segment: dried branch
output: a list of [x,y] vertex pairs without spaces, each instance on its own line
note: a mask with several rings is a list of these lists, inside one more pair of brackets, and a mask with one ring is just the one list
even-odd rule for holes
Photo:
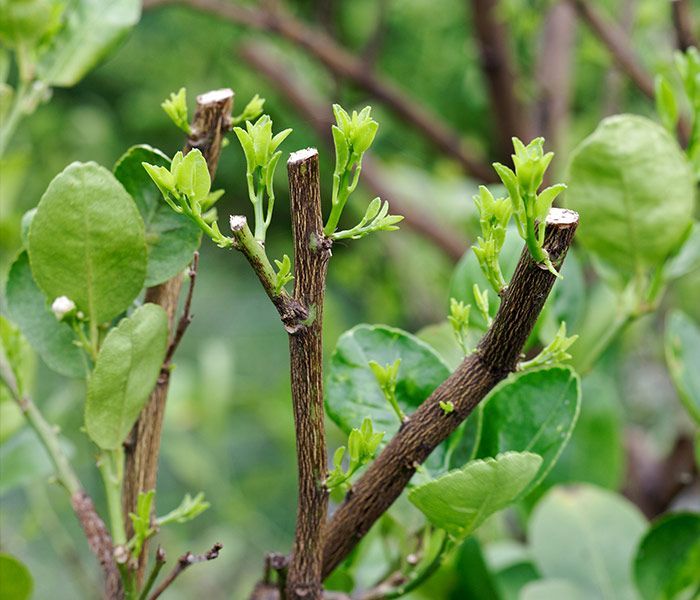
[[571,5],[564,1],[560,1],[552,6],[546,16],[541,37],[542,41],[536,67],[536,78],[539,96],[535,108],[534,120],[538,134],[545,138],[550,148],[554,150],[556,159],[558,149],[562,147],[562,138],[567,126],[569,115],[571,90],[572,60],[576,34],[576,24],[575,13]]
[[174,582],[177,577],[183,573],[186,569],[195,564],[216,559],[224,545],[220,543],[216,543],[210,550],[203,554],[195,555],[190,552],[186,553],[179,558],[177,564],[162,583],[150,596],[148,600],[155,600],[160,597],[163,592]]
[[576,10],[581,19],[588,25],[591,30],[606,47],[620,69],[626,73],[643,94],[653,99],[655,94],[653,77],[647,71],[640,62],[631,45],[629,38],[620,26],[606,19],[589,0],[569,0]]
[[678,50],[685,51],[690,47],[699,47],[700,45],[694,34],[692,9],[689,0],[671,0],[672,17],[676,34]]
[[145,0],[144,9],[167,5],[183,5],[218,17],[233,23],[275,34],[300,47],[317,59],[330,71],[340,77],[348,80],[384,104],[419,132],[441,152],[457,161],[466,172],[483,181],[494,181],[493,171],[487,163],[473,151],[465,147],[457,133],[437,115],[414,99],[406,92],[387,80],[386,76],[380,76],[366,69],[364,62],[339,45],[326,33],[310,27],[278,7],[273,10],[265,7],[255,8],[218,0]]
[[[271,84],[275,86],[312,128],[316,134],[329,148],[333,147],[331,134],[332,114],[329,102],[317,97],[313,89],[303,83],[303,79],[293,76],[288,68],[277,60],[263,44],[250,43],[239,47],[239,55],[256,70],[256,74],[265,76]],[[468,246],[468,241],[445,225],[436,222],[431,214],[410,205],[410,202],[398,195],[370,155],[363,158],[363,169],[360,184],[366,186],[373,196],[379,196],[390,203],[393,211],[404,216],[404,224],[433,243],[455,262],[460,259]]]
[[[417,468],[469,415],[494,386],[516,368],[522,348],[532,329],[555,281],[555,276],[534,262],[525,248],[522,254],[510,284],[503,293],[501,305],[492,325],[477,347],[476,351],[465,359],[458,369],[421,404],[368,469],[336,512],[324,530],[324,553],[323,576],[329,575],[370,529],[373,524],[399,496],[414,474]],[[579,216],[573,211],[553,208],[547,218],[545,248],[559,268],[573,239]],[[439,406],[440,401],[453,403],[455,411],[446,415]]]
[[246,217],[239,215],[232,215],[230,219],[230,225],[235,243],[234,247],[243,254],[258,277],[265,291],[280,315],[281,320],[287,332],[291,334],[297,332],[304,327],[304,323],[308,317],[308,310],[302,303],[291,297],[284,288],[277,290],[276,285],[276,274],[261,243],[255,239],[247,223]]
[[162,371],[169,372],[172,359],[186,331],[193,319],[191,312],[191,306],[196,279],[199,261],[199,253],[197,250],[194,254],[192,263],[188,271],[188,276],[190,280],[190,284],[183,309],[183,312],[180,318],[174,335],[168,347],[163,363]]
[[290,190],[290,208],[295,251],[294,264],[295,287],[293,296],[297,302],[308,307],[310,324],[289,336],[291,384],[295,426],[298,470],[298,505],[295,537],[286,581],[286,599],[291,600],[318,600],[322,597],[321,576],[322,554],[323,549],[321,535],[327,512],[328,491],[325,485],[327,465],[324,424],[323,384],[322,325],[326,272],[330,254],[331,241],[323,235],[318,152],[313,148],[292,153],[287,164]]
[[[122,497],[123,515],[135,512],[139,493],[154,489],[156,485],[161,436],[171,370],[166,369],[159,379],[125,445],[125,473]],[[208,92],[197,97],[197,107],[191,126],[191,132],[184,149],[185,153],[194,148],[198,148],[206,159],[211,177],[214,178],[224,135],[230,128],[234,93],[230,88]],[[175,319],[183,278],[179,275],[163,283],[146,290],[145,301],[161,305],[168,316],[173,342],[177,334],[175,327]],[[142,583],[147,557],[146,543],[140,556],[137,571],[137,582]],[[128,536],[134,535],[131,521],[127,518],[125,524]]]
[[498,17],[499,0],[469,0],[481,59],[481,66],[487,85],[499,142],[499,151],[502,156],[508,157],[512,148],[511,137],[516,136],[524,140],[532,139],[531,129],[526,112],[519,101],[516,91],[517,84],[516,71],[511,49],[509,45],[510,36],[507,27]]
[[97,512],[92,500],[85,491],[62,448],[56,428],[49,424],[39,409],[29,396],[21,394],[14,372],[3,356],[0,356],[0,379],[17,405],[47,453],[53,466],[57,481],[70,495],[72,508],[83,530],[90,548],[100,564],[105,579],[104,597],[109,600],[118,600],[123,597],[121,578],[113,557],[113,545],[111,537],[104,522]]

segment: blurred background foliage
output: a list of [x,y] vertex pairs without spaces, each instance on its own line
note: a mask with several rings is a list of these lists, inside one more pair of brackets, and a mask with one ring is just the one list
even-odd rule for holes
[[[236,91],[235,113],[257,92],[264,97],[276,130],[294,128],[283,149],[320,146],[322,179],[329,196],[333,159],[309,123],[269,80],[246,62],[239,51],[244,44],[262,44],[309,95],[353,109],[371,104],[380,129],[372,151],[392,189],[457,233],[467,249],[479,228],[471,197],[478,183],[364,90],[331,74],[304,51],[272,34],[248,29],[184,7],[159,7],[144,11],[141,21],[112,56],[71,89],[54,89],[51,100],[22,122],[0,167],[0,237],[3,277],[20,246],[21,214],[36,205],[50,180],[70,162],[93,160],[109,168],[130,145],[148,143],[171,155],[182,145],[182,136],[161,111],[160,102],[183,85],[191,95],[227,85]],[[264,552],[289,548],[294,524],[295,475],[286,336],[252,272],[239,255],[204,244],[194,302],[195,319],[177,355],[162,445],[158,503],[164,510],[177,505],[184,491],[205,491],[213,507],[191,523],[163,531],[160,540],[173,558],[186,550],[200,551],[216,540],[224,542],[222,558],[182,577],[168,597],[243,598],[260,576]],[[285,8],[312,27],[327,31],[356,56],[375,54],[374,72],[399,84],[406,95],[429,107],[485,158],[503,159],[481,67],[472,14],[465,0],[340,1],[308,0],[286,3]],[[661,337],[664,308],[635,322],[584,381],[583,412],[570,446],[548,479],[548,484],[581,481],[620,491],[639,457],[660,460],[692,429],[666,372]],[[334,246],[328,284],[325,342],[328,357],[341,333],[357,323],[385,323],[414,332],[446,319],[454,260],[406,226],[399,232]],[[15,433],[11,415],[4,415],[0,429],[4,444],[0,447],[1,545],[26,563],[35,577],[35,598],[83,598],[97,572],[61,490],[45,485],[50,466],[28,430]],[[568,122],[560,134],[554,166],[555,181],[563,175],[569,151],[607,115],[626,111],[655,118],[654,104],[614,67],[610,54],[586,26],[578,24],[571,64],[571,98]],[[596,7],[630,33],[635,50],[650,73],[669,71],[675,46],[668,3],[655,0],[601,0]],[[37,365],[34,398],[69,441],[82,479],[102,503],[89,441],[79,429],[82,417],[79,385]],[[526,106],[537,99],[536,68],[544,19],[554,2],[547,0],[505,0],[500,4],[519,72],[517,95]],[[215,185],[227,190],[218,207],[219,215],[248,212],[243,154],[235,141],[223,153]],[[586,255],[577,253],[580,276],[563,280],[578,282],[581,298],[579,321],[617,299],[594,275]],[[280,168],[276,217],[267,236],[271,255],[291,254],[286,178]],[[700,320],[700,270],[679,278],[664,301]],[[454,581],[456,571],[448,565],[416,598],[482,598],[481,592]],[[482,543],[497,541],[518,521],[505,514],[478,532]],[[453,560],[473,566],[476,554],[468,543]],[[341,432],[329,424],[329,448],[342,444]],[[354,200],[358,214],[371,196]],[[498,562],[496,549],[488,560]]]

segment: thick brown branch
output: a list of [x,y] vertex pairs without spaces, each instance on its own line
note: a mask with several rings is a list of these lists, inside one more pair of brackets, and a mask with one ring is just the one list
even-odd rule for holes
[[327,512],[328,492],[325,486],[327,463],[325,440],[322,376],[322,324],[325,281],[330,252],[331,241],[324,236],[321,209],[318,152],[313,148],[292,153],[288,162],[290,194],[290,208],[295,251],[294,266],[295,285],[294,298],[309,309],[309,323],[303,329],[289,336],[291,384],[296,436],[298,471],[298,506],[295,538],[287,576],[286,595],[288,600],[320,600],[322,593],[321,579],[322,547],[321,535]]
[[499,151],[502,156],[508,157],[512,148],[511,138],[515,136],[528,141],[531,137],[531,129],[526,113],[518,99],[516,91],[516,71],[511,49],[509,45],[510,36],[506,26],[498,17],[499,0],[469,0],[481,58],[481,66],[487,85],[499,142]]
[[539,98],[535,108],[535,121],[538,135],[542,136],[547,140],[548,146],[556,152],[562,145],[562,136],[566,130],[569,115],[572,66],[572,55],[575,41],[576,29],[575,13],[571,5],[563,0],[551,7],[546,16],[541,37],[542,43],[538,57],[536,72]]
[[[139,493],[156,488],[156,483],[162,428],[170,377],[169,370],[165,369],[125,444],[125,472],[122,499],[124,516],[135,511]],[[234,93],[229,89],[221,89],[197,96],[197,106],[190,133],[184,149],[185,153],[194,148],[198,148],[206,159],[211,177],[214,178],[219,158],[223,136],[230,127]],[[168,316],[172,340],[176,338],[175,320],[183,277],[179,275],[163,283],[146,290],[145,302],[152,302],[162,306]],[[138,582],[142,580],[148,554],[145,547],[141,554],[137,575]],[[125,524],[129,537],[133,534],[131,522],[128,518]]]
[[163,592],[173,583],[178,576],[188,568],[194,564],[213,560],[217,558],[223,546],[221,543],[216,543],[210,550],[203,554],[197,555],[188,552],[179,558],[177,564],[157,589],[149,596],[149,600],[155,600],[160,597]]
[[[324,551],[323,576],[327,576],[348,554],[376,521],[399,496],[414,474],[417,468],[468,416],[493,387],[515,369],[523,346],[533,327],[555,281],[554,276],[532,260],[528,252],[524,249],[510,284],[502,296],[501,305],[492,325],[475,350],[458,368],[412,415],[368,469],[336,512],[324,531]],[[547,220],[545,247],[556,265],[561,264],[572,241],[578,222],[576,212],[553,208]],[[446,415],[438,404],[452,401],[455,411]]]
[[406,92],[387,80],[386,76],[380,76],[366,69],[364,62],[339,45],[325,33],[310,27],[278,8],[274,11],[264,8],[253,8],[220,0],[148,0],[143,4],[146,9],[163,5],[180,4],[208,13],[237,24],[276,34],[302,48],[318,60],[332,73],[353,83],[387,106],[402,119],[418,131],[439,150],[459,163],[465,171],[484,181],[494,181],[494,175],[489,165],[474,152],[465,147],[457,133],[437,115],[414,99]]
[[676,33],[677,45],[680,50],[685,52],[690,46],[698,47],[699,45],[694,33],[693,26],[693,18],[691,5],[688,0],[671,0],[672,15],[674,26]]
[[[276,87],[314,130],[319,138],[331,149],[333,148],[331,133],[332,115],[329,101],[322,100],[300,77],[296,77],[276,59],[264,45],[251,43],[240,46],[239,55],[255,69],[257,74],[262,74]],[[468,241],[449,227],[438,223],[431,214],[413,206],[394,189],[371,156],[365,156],[360,184],[367,187],[373,196],[378,196],[389,202],[393,213],[404,215],[403,223],[432,242],[455,262],[459,260],[468,246]]]
[[621,27],[605,18],[589,0],[569,0],[573,5],[582,19],[608,50],[617,65],[634,83],[646,96],[653,99],[655,94],[653,78],[641,64],[632,47],[628,37]]

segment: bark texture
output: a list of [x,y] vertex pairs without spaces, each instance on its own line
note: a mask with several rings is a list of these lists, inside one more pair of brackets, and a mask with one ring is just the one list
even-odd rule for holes
[[92,500],[84,491],[79,491],[71,496],[72,507],[79,521],[91,550],[97,558],[105,577],[103,597],[107,600],[121,600],[124,596],[120,575],[113,556],[113,546],[112,539],[103,521],[99,516]]
[[[323,576],[327,577],[350,552],[375,522],[397,499],[416,471],[434,449],[458,427],[495,385],[515,369],[522,350],[555,281],[555,276],[533,261],[526,248],[522,254],[510,284],[502,295],[501,305],[492,325],[475,350],[458,368],[412,415],[353,488],[324,530]],[[545,245],[555,265],[560,266],[571,244],[578,222],[576,212],[553,208],[547,219]],[[440,401],[452,401],[455,411],[446,415],[439,405]]]
[[296,444],[298,467],[298,505],[295,538],[287,577],[286,594],[288,599],[318,600],[322,597],[321,575],[322,553],[321,535],[327,512],[328,494],[325,484],[327,473],[327,460],[325,442],[322,376],[322,321],[325,281],[331,243],[324,235],[321,208],[318,153],[314,148],[292,153],[288,163],[292,225],[295,251],[294,270],[295,279],[294,298],[308,309],[309,321],[303,329],[289,335],[292,398],[296,433]]
[[[122,500],[128,538],[134,533],[131,522],[126,515],[135,511],[139,493],[154,489],[156,485],[161,436],[170,378],[170,372],[166,365],[125,445],[125,471]],[[213,180],[219,159],[223,137],[230,127],[234,93],[229,89],[221,89],[197,96],[197,107],[186,144],[183,150],[185,154],[195,148],[199,149],[207,161],[209,171]],[[180,274],[164,283],[147,289],[144,301],[161,305],[168,316],[171,339],[175,334],[175,318],[183,279]],[[137,572],[138,581],[142,580],[148,554],[144,546]]]

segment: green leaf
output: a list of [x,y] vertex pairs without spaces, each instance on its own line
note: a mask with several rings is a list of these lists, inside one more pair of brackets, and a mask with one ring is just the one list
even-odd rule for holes
[[34,375],[35,366],[35,355],[27,341],[16,325],[0,315],[0,356],[4,356],[14,376],[20,396],[22,396],[29,393],[29,389]]
[[58,320],[52,312],[46,298],[36,284],[32,275],[27,252],[23,251],[17,258],[10,268],[5,291],[9,316],[17,324],[32,346],[51,369],[67,377],[82,378],[86,373],[86,365],[83,353],[74,343],[75,335],[69,324]]
[[143,286],[146,270],[146,249],[144,225],[133,200],[111,173],[95,163],[73,163],[51,181],[40,202],[29,231],[29,258],[35,280],[50,302],[58,296],[68,296],[91,322],[100,323],[110,320],[128,308]]
[[433,349],[412,335],[401,330],[379,325],[372,326],[362,324],[344,333],[340,338],[330,361],[326,385],[326,409],[330,418],[348,435],[353,428],[359,428],[365,417],[370,417],[376,430],[387,432],[383,441],[387,442],[399,428],[399,422],[386,399],[369,364],[371,360],[381,365],[390,365],[400,358],[400,363],[395,392],[399,407],[408,415],[428,397],[436,387],[449,376],[449,369]]
[[572,583],[564,579],[544,579],[528,583],[522,590],[518,600],[588,600],[589,596],[582,590]]
[[173,174],[175,177],[178,190],[195,203],[199,203],[207,199],[211,185],[211,180],[206,161],[199,149],[193,149],[184,157],[178,166],[176,173],[173,167]]
[[576,423],[581,403],[580,380],[570,368],[553,367],[511,376],[493,389],[483,402],[484,408],[482,432],[477,457],[493,457],[503,452],[512,451],[537,453],[543,460],[540,469],[523,493],[525,495],[539,484],[553,467],[567,443]]
[[696,323],[683,313],[677,310],[669,315],[666,326],[665,349],[667,365],[680,399],[695,422],[700,426],[700,372],[697,367],[700,363],[700,329]]
[[594,132],[580,144],[570,160],[566,205],[580,213],[580,226],[577,232],[577,240],[601,259],[616,268],[628,279],[648,268],[655,267],[674,250],[687,230],[693,214],[695,191],[694,177],[690,166],[678,144],[662,127],[643,117],[628,115],[606,118]]
[[29,49],[35,53],[42,44],[58,29],[64,7],[64,3],[57,0],[5,0],[0,2],[0,41],[11,48],[22,47],[25,52]]
[[657,75],[655,82],[655,97],[656,109],[665,128],[673,135],[675,135],[675,129],[678,122],[678,108],[673,88],[668,80],[663,75]]
[[491,515],[507,506],[519,496],[539,470],[542,460],[540,456],[530,453],[509,452],[494,458],[472,461],[459,470],[452,471],[436,479],[416,487],[409,492],[408,498],[428,519],[435,526],[444,529],[451,535],[458,538],[465,538]]
[[86,429],[92,440],[102,449],[116,449],[122,444],[138,416],[158,378],[168,342],[168,324],[166,312],[156,304],[145,304],[111,330],[102,344],[93,373],[89,381],[85,414]]
[[16,558],[6,553],[0,553],[0,578],[2,581],[0,588],[0,600],[27,600],[31,597],[34,585],[33,579],[27,567]]
[[[688,236],[677,254],[671,259],[667,263],[664,270],[664,277],[668,280],[677,279],[695,271],[700,270],[700,226],[696,221],[692,226]],[[569,259],[567,255],[567,263]]]
[[75,85],[85,74],[96,66],[118,45],[128,32],[140,20],[141,8],[140,0],[74,0],[64,15],[65,24],[48,49],[43,55],[38,65],[38,78],[55,87],[69,87]]
[[700,585],[700,513],[677,513],[664,516],[653,523],[640,543],[634,563],[635,582],[643,600],[671,600],[675,598],[691,598]]
[[175,213],[165,202],[161,194],[141,164],[145,162],[166,168],[170,168],[170,160],[159,151],[146,145],[138,145],[131,148],[118,160],[114,168],[114,174],[134,200],[145,223],[145,236],[148,254],[148,260],[145,285],[152,286],[162,283],[183,271],[191,261],[194,253],[200,245],[201,231],[197,225],[185,215]]
[[536,506],[529,523],[529,539],[535,563],[545,578],[565,579],[583,590],[588,598],[613,598],[617,600],[635,600],[636,596],[633,585],[631,563],[636,548],[646,528],[646,521],[637,508],[625,499],[615,494],[586,484],[569,488],[553,488]]

